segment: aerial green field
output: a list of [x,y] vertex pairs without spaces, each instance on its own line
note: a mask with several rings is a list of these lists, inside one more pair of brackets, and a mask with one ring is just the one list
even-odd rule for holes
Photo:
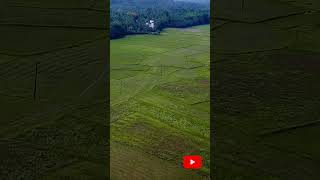
[[1,40],[0,45],[0,179],[6,180],[27,179],[50,179],[54,180],[61,179],[106,179],[108,175],[108,136],[107,105],[108,93],[106,68],[107,64],[108,35],[106,23],[105,1],[97,1],[93,4],[84,0],[71,0],[67,2],[59,1],[45,1],[31,0],[26,3],[20,0],[8,1],[0,1],[0,36]]
[[[111,179],[208,179],[210,158],[209,152],[210,128],[210,87],[209,72],[210,52],[210,25],[204,25],[181,29],[168,28],[162,31],[160,35],[134,35],[116,40],[111,40],[110,50],[111,64]],[[201,154],[204,159],[204,167],[197,171],[187,171],[182,168],[182,155]]]
[[300,0],[293,1],[277,0],[245,0],[245,5],[241,8],[241,1],[227,0],[216,2],[213,10],[215,14],[211,33],[213,44],[212,48],[213,55],[211,60],[213,67],[213,90],[214,94],[213,105],[215,145],[213,160],[214,166],[214,178],[221,180],[227,179],[248,180],[299,180],[303,179],[314,180],[319,179],[319,173],[320,147],[316,137],[319,137],[320,97],[319,99],[320,56],[319,1],[313,0],[304,1]]

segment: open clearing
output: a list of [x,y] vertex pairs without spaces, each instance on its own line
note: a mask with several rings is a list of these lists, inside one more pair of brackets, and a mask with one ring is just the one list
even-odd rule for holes
[[[210,25],[205,25],[184,29],[166,29],[159,35],[137,35],[111,41],[111,159],[111,179],[158,179],[206,179],[209,173],[209,135],[210,131],[209,114],[209,93],[210,89],[209,76],[209,55],[210,48],[209,35]],[[205,160],[205,167],[200,171],[186,171],[181,167],[182,156],[189,154],[201,154]]]

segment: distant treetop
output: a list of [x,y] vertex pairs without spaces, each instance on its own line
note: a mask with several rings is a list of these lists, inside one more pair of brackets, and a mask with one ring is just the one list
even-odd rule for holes
[[[143,34],[147,33],[154,34],[159,34],[153,32],[158,32],[167,27],[186,27],[196,25],[205,24],[209,24],[210,14],[210,8],[207,4],[190,2],[185,2],[181,0],[177,1],[173,0],[111,0],[110,23],[110,34],[111,38],[119,38],[124,36],[128,34]],[[206,0],[199,0],[202,1],[208,1]]]

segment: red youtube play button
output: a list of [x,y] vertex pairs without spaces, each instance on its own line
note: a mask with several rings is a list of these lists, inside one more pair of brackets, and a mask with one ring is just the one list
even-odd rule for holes
[[183,159],[183,167],[186,169],[200,169],[202,166],[202,157],[198,155],[193,155],[191,156],[184,156]]

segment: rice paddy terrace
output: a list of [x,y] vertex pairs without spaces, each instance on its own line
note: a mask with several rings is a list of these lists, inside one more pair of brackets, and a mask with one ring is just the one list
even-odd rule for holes
[[104,1],[91,2],[82,0],[78,1],[42,1],[34,0],[28,1],[15,0],[13,1],[0,1],[0,122],[0,180],[31,179],[107,179],[108,144],[107,140],[108,124],[106,120],[107,113],[107,83],[106,79],[107,59],[107,46],[108,36],[105,21],[107,12]]
[[216,1],[214,8],[215,18],[212,27],[213,57],[212,61],[214,78],[213,83],[214,90],[213,111],[215,139],[214,160],[214,178],[221,180],[226,179],[261,180],[265,179],[298,180],[304,179],[313,180],[319,179],[320,173],[319,169],[320,147],[317,138],[320,134],[320,100],[319,96],[320,88],[319,80],[320,74],[320,30],[319,26],[320,12],[320,6],[319,1],[311,0],[304,1],[300,0],[291,1],[277,0],[252,0],[238,1],[237,0]]
[[[111,41],[110,51],[111,59],[111,179],[207,179],[209,172],[209,138],[210,130],[209,115],[210,111],[209,100],[209,74],[210,46],[209,25],[180,29],[166,29],[159,35],[134,35]],[[182,168],[182,155],[199,154],[205,158],[205,167],[200,171],[187,171]]]

